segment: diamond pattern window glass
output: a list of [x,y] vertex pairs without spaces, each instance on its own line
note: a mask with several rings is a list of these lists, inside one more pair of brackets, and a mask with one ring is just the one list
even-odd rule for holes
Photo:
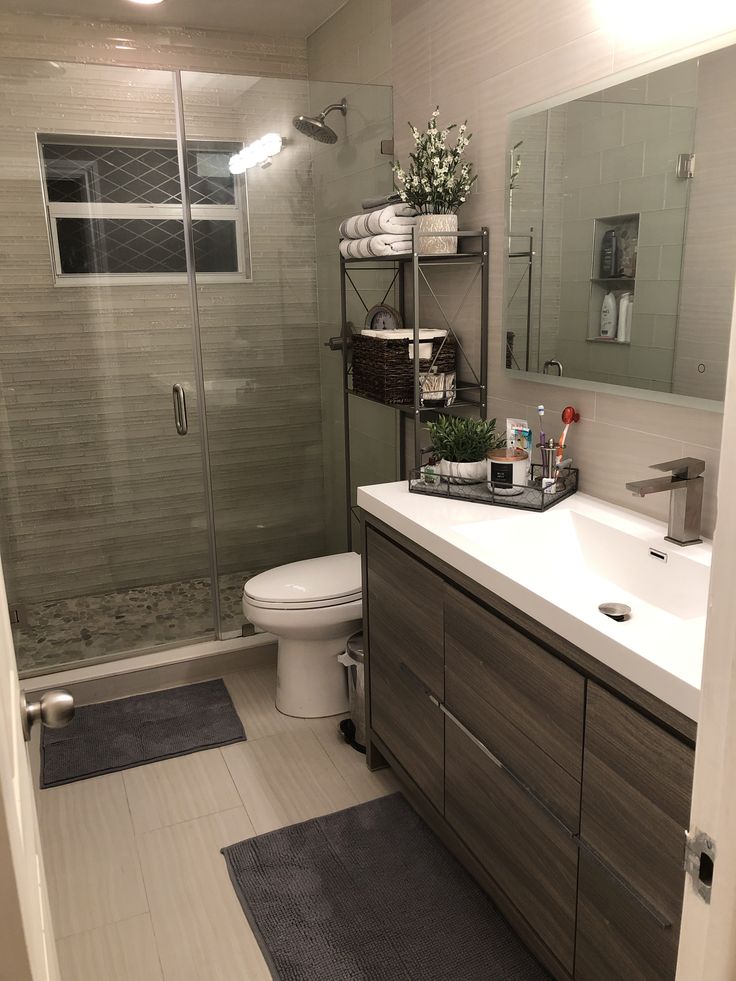
[[[55,136],[39,137],[46,203],[49,215],[56,279],[81,283],[104,277],[119,281],[132,277],[181,278],[186,272],[181,186],[176,141],[161,139]],[[244,278],[249,276],[248,228],[244,176],[229,173],[228,160],[238,147],[233,144],[189,142],[186,155],[193,225],[195,267],[198,274]]]

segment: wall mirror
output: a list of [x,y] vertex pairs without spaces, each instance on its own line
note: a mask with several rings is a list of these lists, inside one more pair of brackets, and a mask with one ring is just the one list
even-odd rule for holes
[[736,117],[732,102],[736,83],[736,47],[729,47],[541,111],[519,114],[509,123],[507,228],[508,238],[504,324],[507,369],[615,385],[720,402],[724,397],[736,267]]

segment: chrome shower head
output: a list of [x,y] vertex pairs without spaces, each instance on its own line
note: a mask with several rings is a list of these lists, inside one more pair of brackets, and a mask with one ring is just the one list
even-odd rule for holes
[[340,111],[344,117],[347,112],[347,102],[344,97],[340,103],[331,104],[316,117],[298,115],[294,117],[293,124],[297,131],[311,139],[326,144],[335,144],[338,138],[333,129],[325,123],[326,116],[333,111]]

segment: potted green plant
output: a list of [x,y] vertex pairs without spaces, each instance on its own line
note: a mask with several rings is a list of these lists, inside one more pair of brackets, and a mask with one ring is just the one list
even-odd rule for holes
[[[411,163],[405,171],[398,160],[392,166],[401,200],[418,211],[417,230],[420,234],[437,231],[446,232],[456,231],[458,226],[457,212],[478,176],[472,174],[472,164],[461,160],[472,134],[467,134],[467,120],[458,127],[456,123],[440,130],[437,125],[439,107],[435,108],[424,132],[409,123],[416,146],[415,151],[409,155]],[[457,237],[447,236],[422,236],[419,243],[421,252],[432,254],[457,252]],[[448,145],[448,138],[453,129],[458,129],[454,146]]]
[[478,483],[487,480],[487,455],[490,451],[505,446],[505,435],[496,432],[496,418],[489,421],[456,416],[442,415],[435,421],[427,423],[434,452],[439,458],[439,473],[454,483]]

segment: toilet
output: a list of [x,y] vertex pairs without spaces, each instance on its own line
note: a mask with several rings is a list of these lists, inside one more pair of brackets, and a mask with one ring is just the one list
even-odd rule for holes
[[282,714],[302,718],[326,717],[347,712],[348,696],[346,670],[337,660],[337,655],[345,650],[347,640],[362,624],[361,556],[351,551],[287,564],[257,575],[245,583],[242,602],[244,614],[254,626],[274,634],[278,640],[276,707]]

